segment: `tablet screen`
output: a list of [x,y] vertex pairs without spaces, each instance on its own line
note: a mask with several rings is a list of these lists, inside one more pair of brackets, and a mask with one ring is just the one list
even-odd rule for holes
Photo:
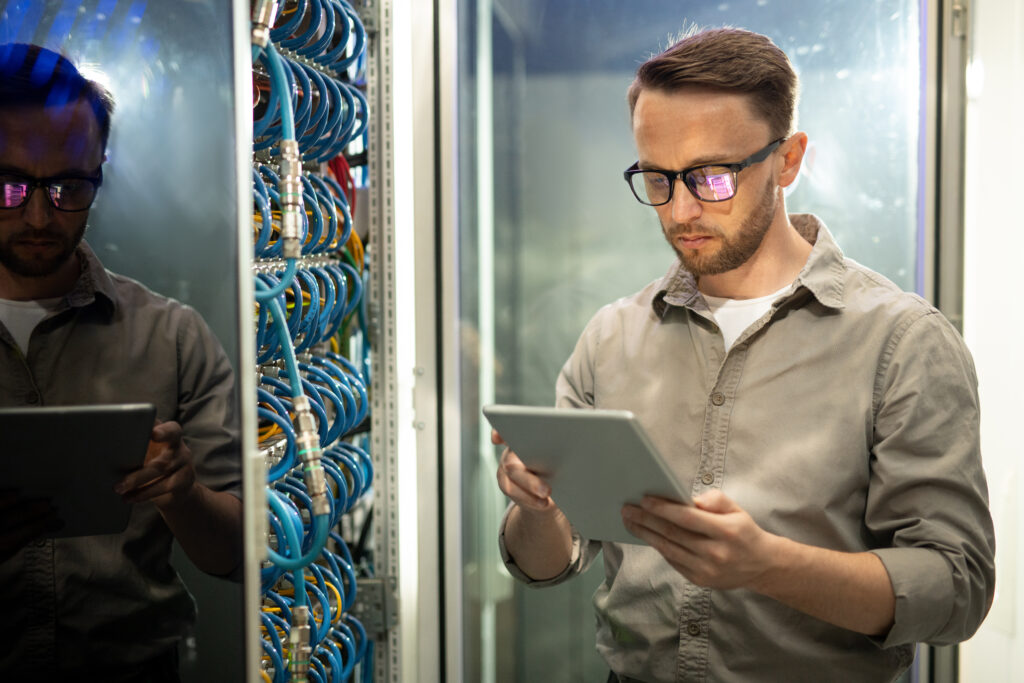
[[689,503],[688,487],[684,487],[672,473],[633,414],[627,411],[611,410],[582,410],[504,405],[490,405],[483,408],[484,415],[521,460],[551,486],[553,499],[580,533],[586,539],[639,544],[643,542],[626,530],[621,518],[621,507],[627,503],[639,503],[645,494]]
[[0,409],[0,483],[23,499],[50,499],[64,525],[57,531],[46,534],[51,537],[63,537],[118,533],[126,527],[131,508],[113,490],[114,484],[129,472],[142,466],[155,419],[155,407],[149,403]]

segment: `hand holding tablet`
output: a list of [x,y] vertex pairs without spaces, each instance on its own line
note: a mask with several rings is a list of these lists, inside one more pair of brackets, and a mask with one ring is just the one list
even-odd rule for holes
[[579,410],[503,405],[490,405],[483,408],[483,414],[524,464],[550,486],[552,500],[586,539],[638,544],[643,542],[625,530],[620,509],[627,503],[638,504],[645,494],[687,503],[691,502],[686,488],[677,481],[633,414],[627,411],[607,410]]
[[0,409],[0,480],[26,501],[47,501],[52,510],[40,503],[49,520],[41,533],[45,538],[119,533],[126,527],[131,509],[114,491],[114,484],[128,473],[142,467],[155,417],[155,407],[150,404],[120,404],[116,405],[88,405]]

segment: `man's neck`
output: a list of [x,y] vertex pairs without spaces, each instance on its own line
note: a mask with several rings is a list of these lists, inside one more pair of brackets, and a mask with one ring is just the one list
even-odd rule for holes
[[720,274],[700,276],[697,288],[703,293],[719,297],[734,299],[751,299],[769,295],[780,290],[794,281],[806,263],[813,246],[799,234],[783,212],[783,221],[777,221],[770,227],[757,251],[740,267]]
[[60,297],[65,295],[72,290],[80,275],[81,267],[77,251],[57,270],[48,276],[34,277],[27,277],[13,273],[0,264],[0,298],[15,301],[27,301]]

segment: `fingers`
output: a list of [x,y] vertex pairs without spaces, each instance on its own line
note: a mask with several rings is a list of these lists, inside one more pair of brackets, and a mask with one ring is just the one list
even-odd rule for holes
[[536,474],[528,470],[516,454],[506,447],[500,459],[497,475],[499,487],[506,495],[519,505],[532,510],[543,511],[554,509],[555,505],[550,497],[550,487]]
[[[708,536],[686,525],[685,515],[678,515],[668,506],[687,507],[665,500],[666,506],[654,505],[650,508],[646,505],[625,505],[622,509],[622,518],[627,530],[657,548],[656,541],[661,540],[675,544],[688,546],[707,540]],[[652,499],[659,501],[663,499]]]
[[721,514],[738,511],[740,510],[739,506],[730,498],[719,489],[712,489],[694,498],[694,503],[697,508],[710,512]]
[[172,475],[184,465],[181,459],[175,458],[173,452],[163,452],[156,456],[147,456],[145,466],[127,475],[115,485],[115,491],[129,502],[128,497],[134,498],[137,493]]
[[182,467],[171,473],[151,479],[139,486],[125,491],[121,493],[123,501],[130,504],[152,501],[159,505],[169,502],[171,496],[188,489],[195,482],[194,475],[186,468]]
[[179,423],[172,421],[162,422],[157,420],[154,425],[150,438],[152,442],[165,443],[176,445],[182,442],[182,431]]
[[495,445],[503,445],[506,443],[495,429],[491,429],[491,443]]
[[719,537],[723,529],[723,524],[730,513],[743,512],[735,502],[719,490],[711,490],[695,498],[692,506],[652,496],[645,497],[639,506],[645,511],[656,517],[666,520],[674,526],[708,537]]
[[155,425],[151,433],[151,440],[148,446],[143,467],[127,475],[113,487],[127,504],[153,500],[158,506],[167,503],[174,497],[190,489],[195,482],[195,473],[191,463],[191,455],[187,445],[183,442],[180,425],[175,422],[163,422]]
[[622,512],[624,523],[629,531],[656,549],[668,563],[697,585],[726,589],[748,586],[764,572],[771,554],[770,538],[739,505],[719,491],[710,491],[695,499],[693,507],[659,498],[645,497],[639,505],[625,505]]

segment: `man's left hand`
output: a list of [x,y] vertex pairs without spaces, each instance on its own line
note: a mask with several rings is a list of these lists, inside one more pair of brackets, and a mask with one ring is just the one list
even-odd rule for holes
[[741,507],[719,490],[712,490],[696,498],[692,506],[654,497],[645,497],[639,506],[627,505],[621,510],[627,530],[653,547],[681,574],[697,585],[718,589],[750,588],[769,570],[772,544],[776,537],[762,530]]
[[156,424],[153,428],[142,468],[127,475],[114,488],[127,504],[150,501],[161,508],[168,506],[185,499],[193,490],[196,485],[196,476],[190,450],[183,441],[181,426],[176,422],[171,421]]

